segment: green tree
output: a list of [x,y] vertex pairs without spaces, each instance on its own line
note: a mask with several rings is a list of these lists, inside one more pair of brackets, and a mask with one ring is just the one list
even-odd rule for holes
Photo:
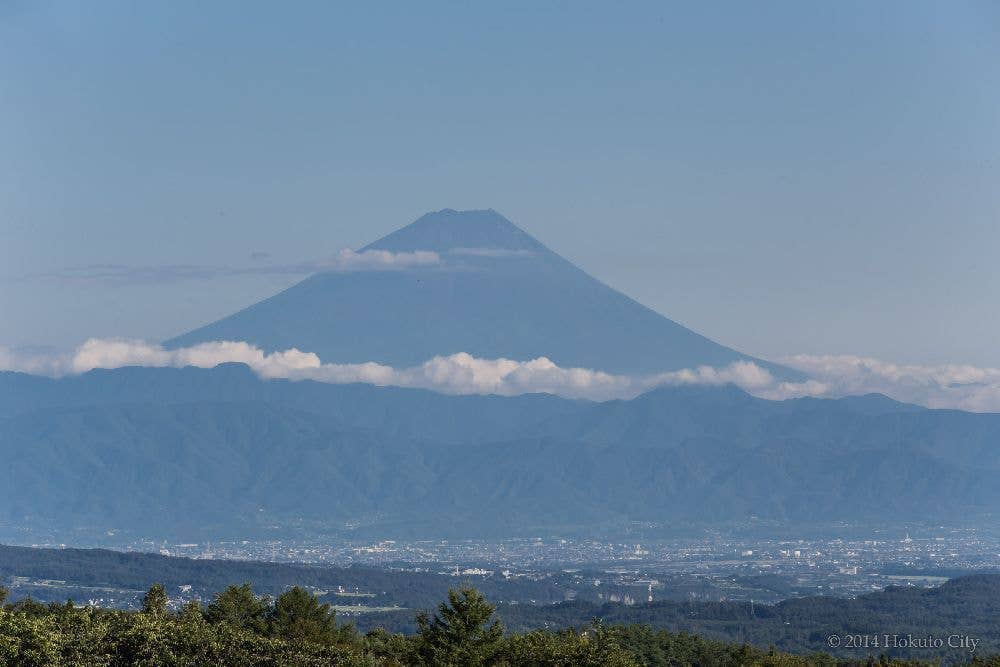
[[277,597],[269,619],[272,633],[279,638],[291,641],[303,641],[328,645],[337,643],[342,639],[336,625],[335,614],[328,604],[320,604],[316,596],[301,587],[296,586],[284,592]]
[[1,585],[0,588],[0,607],[5,603],[7,598],[9,594],[9,590]]
[[154,583],[144,596],[142,604],[142,611],[148,615],[161,617],[166,615],[167,609],[167,597],[164,586],[159,583]]
[[[511,636],[505,641],[504,656],[506,662],[512,665],[558,667],[636,667],[639,663],[631,654],[616,643],[614,636],[601,626],[595,624],[581,633],[571,629],[554,633],[546,630],[536,630]],[[664,662],[648,663],[644,661],[640,664],[668,664]]]
[[237,586],[233,585],[218,593],[207,607],[205,613],[207,620],[212,623],[228,623],[232,626],[253,631],[260,634],[264,632],[266,628],[269,603],[267,599],[256,596],[249,582]]
[[478,591],[470,587],[463,587],[459,590],[449,589],[447,603],[442,603],[432,619],[425,613],[419,614],[416,620],[419,627],[417,653],[421,664],[432,665],[450,665],[471,667],[494,664],[499,660],[503,642],[503,627],[499,620],[492,620],[495,609]]
[[362,641],[365,651],[373,656],[377,664],[384,667],[402,667],[406,665],[413,665],[415,661],[414,654],[415,643],[414,638],[400,634],[391,633],[382,626],[366,633]]
[[20,613],[12,613],[0,610],[0,665],[16,665],[20,667],[46,667],[50,665],[59,664],[60,656],[59,646],[60,636],[50,619],[40,616],[31,616]]
[[196,599],[188,601],[184,604],[179,613],[179,617],[183,620],[190,621],[203,621],[205,617],[200,601]]
[[10,611],[32,617],[42,617],[48,614],[48,607],[44,604],[34,600],[29,595],[15,602],[9,606]]

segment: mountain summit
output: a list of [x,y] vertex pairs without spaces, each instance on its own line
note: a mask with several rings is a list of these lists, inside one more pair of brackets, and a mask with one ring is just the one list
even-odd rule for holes
[[414,222],[369,245],[362,250],[383,250],[395,252],[407,252],[421,250],[448,252],[457,249],[492,249],[519,252],[550,252],[538,241],[492,209],[463,211],[444,209],[439,211],[426,214]]
[[417,365],[435,356],[466,352],[480,358],[531,359],[544,356],[563,367],[583,367],[615,373],[642,374],[702,366],[722,366],[738,360],[751,360],[789,377],[793,372],[746,356],[709,340],[604,285],[552,251],[493,210],[458,211],[447,209],[426,215],[362,249],[404,253],[427,250],[437,254],[438,261],[429,265],[378,270],[341,270],[318,273],[280,293],[229,316],[166,342],[167,347],[181,347],[212,340],[243,340],[270,351],[292,348],[317,353],[324,362],[355,363],[374,361],[399,367]]

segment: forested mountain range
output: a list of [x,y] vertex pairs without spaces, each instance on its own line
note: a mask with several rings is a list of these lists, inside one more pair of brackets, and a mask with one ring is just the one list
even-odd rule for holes
[[564,530],[592,530],[637,521],[666,528],[747,521],[751,517],[793,524],[836,521],[957,520],[994,516],[1000,506],[1000,488],[995,483],[999,466],[1000,415],[924,409],[878,396],[771,401],[755,398],[734,387],[666,387],[629,400],[596,403],[549,396],[449,396],[422,390],[260,379],[244,366],[229,363],[212,369],[122,368],[57,379],[0,373],[0,454],[7,463],[0,488],[0,507],[4,522],[176,536],[240,535],[311,530],[370,530],[382,536],[500,536]]

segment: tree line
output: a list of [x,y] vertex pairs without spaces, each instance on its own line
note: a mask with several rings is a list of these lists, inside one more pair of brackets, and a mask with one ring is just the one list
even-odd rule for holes
[[[256,595],[249,584],[229,586],[204,605],[195,600],[171,611],[164,586],[155,583],[145,594],[140,611],[127,611],[75,606],[72,602],[43,604],[28,598],[0,607],[0,665],[5,667],[94,666],[196,666],[389,667],[416,666],[495,667],[534,666],[628,667],[644,665],[743,667],[842,667],[847,666],[912,667],[927,663],[872,657],[862,661],[842,661],[825,654],[795,655],[660,630],[641,625],[604,625],[596,621],[580,628],[555,631],[542,629],[507,634],[487,598],[471,587],[452,589],[434,613],[421,612],[416,616],[417,632],[409,636],[376,629],[361,635],[352,624],[339,623],[334,610],[303,587],[292,587],[274,598]],[[975,661],[979,666],[1000,667],[1000,658]],[[0,605],[7,593],[0,587]]]

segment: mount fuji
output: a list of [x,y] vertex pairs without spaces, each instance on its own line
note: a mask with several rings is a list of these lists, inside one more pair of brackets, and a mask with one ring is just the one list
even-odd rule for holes
[[652,373],[704,366],[723,366],[736,361],[752,361],[781,377],[799,377],[796,372],[737,352],[688,329],[598,281],[551,250],[493,210],[458,211],[447,209],[430,213],[360,250],[394,253],[424,252],[437,260],[427,265],[381,270],[337,270],[317,273],[280,293],[212,323],[167,341],[164,346],[176,348],[214,340],[244,340],[269,352],[293,348],[316,353],[324,362],[357,363],[372,361],[395,366],[415,366],[435,356],[465,352],[480,358],[526,360],[545,356],[561,367],[581,367],[622,374]]

